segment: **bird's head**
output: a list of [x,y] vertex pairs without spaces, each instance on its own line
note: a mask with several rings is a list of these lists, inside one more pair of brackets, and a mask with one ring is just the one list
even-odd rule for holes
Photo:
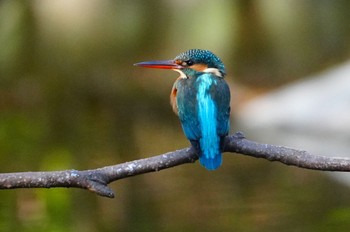
[[142,62],[134,65],[144,67],[150,68],[171,69],[180,73],[182,78],[188,78],[195,75],[197,73],[204,72],[211,73],[219,77],[224,77],[226,73],[225,74],[225,69],[224,65],[220,59],[220,58],[215,55],[211,52],[207,50],[195,49],[191,49],[176,56],[173,60],[154,61]]

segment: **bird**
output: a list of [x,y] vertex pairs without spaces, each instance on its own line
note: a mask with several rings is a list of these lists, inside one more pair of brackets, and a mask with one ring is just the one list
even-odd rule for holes
[[174,112],[178,115],[185,135],[195,149],[199,157],[200,164],[208,170],[215,170],[222,165],[222,154],[224,137],[228,135],[230,127],[230,89],[224,78],[226,74],[225,67],[220,58],[208,50],[196,49],[191,49],[178,55],[171,60],[145,61],[133,65],[147,68],[170,69],[181,74],[176,80],[172,88],[170,96],[170,103]]

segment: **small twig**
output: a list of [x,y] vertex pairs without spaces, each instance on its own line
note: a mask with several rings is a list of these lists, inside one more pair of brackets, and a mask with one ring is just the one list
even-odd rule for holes
[[[87,189],[102,196],[113,198],[115,193],[108,187],[108,183],[121,179],[146,173],[153,172],[183,164],[195,162],[198,158],[197,154],[193,148],[185,148],[179,150],[152,157],[91,170],[80,171],[74,170],[70,170],[46,172],[31,172],[9,173],[0,174],[0,189],[33,188],[73,187]],[[263,158],[272,161],[277,161],[287,165],[291,165],[302,168],[326,171],[339,171],[346,172],[350,171],[350,158],[327,157],[318,155],[314,155],[304,151],[284,147],[258,143],[246,139],[242,133],[238,133],[226,137],[224,143],[224,152],[238,153],[258,158]]]

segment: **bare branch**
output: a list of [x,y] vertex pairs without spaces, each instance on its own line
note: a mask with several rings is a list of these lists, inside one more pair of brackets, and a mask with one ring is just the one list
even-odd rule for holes
[[270,161],[277,161],[287,165],[295,166],[301,168],[325,171],[329,171],[350,172],[350,159],[345,157],[331,157],[319,155],[312,154],[306,151],[293,149],[286,147],[267,144],[262,144],[246,139],[241,132],[237,132],[236,134],[228,136],[225,140],[225,151],[239,153],[245,155],[251,156],[257,158],[262,158],[266,159]]
[[[75,170],[70,170],[46,172],[31,172],[9,173],[0,174],[0,189],[31,188],[75,187],[89,190],[103,196],[113,198],[115,193],[108,187],[108,183],[121,179],[146,173],[153,172],[183,164],[195,162],[198,158],[197,154],[193,148],[185,148],[179,150],[148,158],[133,161],[111,166],[90,170],[79,171]],[[272,161],[278,161],[287,165],[291,165],[302,168],[326,171],[341,171],[346,172],[350,171],[350,159],[347,158],[329,157],[311,154],[305,151],[298,150],[285,147],[258,143],[246,139],[241,132],[225,137],[224,148],[225,152],[239,153],[257,158],[263,158]]]

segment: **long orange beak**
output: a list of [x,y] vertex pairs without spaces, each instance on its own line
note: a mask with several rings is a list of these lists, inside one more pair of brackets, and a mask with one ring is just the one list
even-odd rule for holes
[[148,68],[166,69],[179,69],[183,68],[182,66],[174,62],[176,61],[173,60],[164,60],[160,61],[150,61],[142,62],[134,64],[136,66],[138,66]]

